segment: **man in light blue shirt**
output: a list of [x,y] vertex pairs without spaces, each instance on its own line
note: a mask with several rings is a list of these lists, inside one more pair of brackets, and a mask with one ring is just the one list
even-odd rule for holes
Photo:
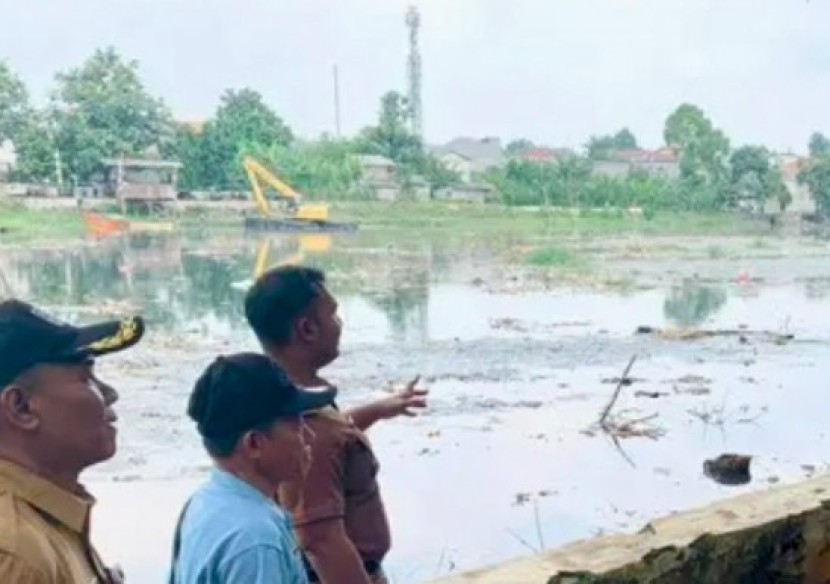
[[295,387],[280,369],[264,356],[252,353],[242,353],[216,359],[197,381],[188,406],[188,414],[196,423],[204,444],[215,463],[211,477],[190,499],[182,512],[174,539],[173,562],[170,580],[172,584],[307,584],[307,579],[289,517],[274,501],[278,486],[283,481],[301,478],[310,463],[310,451],[305,441],[302,414],[331,404],[335,391],[306,391]]

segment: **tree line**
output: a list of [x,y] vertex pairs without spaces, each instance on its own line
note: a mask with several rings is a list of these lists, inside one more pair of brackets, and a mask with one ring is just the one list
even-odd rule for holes
[[280,116],[267,105],[259,93],[249,88],[225,91],[210,119],[200,128],[176,123],[166,103],[150,94],[141,82],[137,62],[123,59],[112,47],[97,51],[79,67],[57,74],[46,108],[36,109],[23,82],[4,62],[0,62],[0,142],[8,138],[15,144],[18,160],[12,180],[54,183],[60,175],[66,183],[86,184],[102,170],[104,159],[122,156],[144,157],[151,148],[164,157],[176,159],[183,164],[178,187],[183,190],[240,190],[248,188],[241,163],[243,156],[254,156],[302,192],[326,198],[356,198],[369,196],[360,185],[361,167],[354,154],[374,154],[386,156],[396,162],[402,184],[421,176],[433,189],[457,182],[459,177],[426,152],[422,141],[408,130],[411,113],[405,97],[392,91],[382,97],[378,121],[350,139],[336,139],[326,136],[314,141],[299,140]]
[[[369,197],[361,181],[361,167],[355,154],[379,154],[395,162],[398,179],[404,190],[420,178],[432,191],[461,182],[459,176],[428,151],[420,138],[411,132],[411,110],[404,96],[392,90],[381,98],[377,122],[347,140],[324,136],[310,141],[297,138],[287,123],[253,89],[226,90],[211,118],[200,129],[176,123],[165,101],[150,94],[142,83],[137,62],[124,59],[113,48],[99,49],[78,67],[57,74],[46,107],[36,108],[24,83],[7,64],[0,62],[0,141],[11,138],[19,158],[12,179],[54,183],[59,177],[70,184],[87,184],[102,168],[102,159],[120,156],[145,156],[149,148],[183,163],[179,186],[181,190],[244,190],[248,188],[240,161],[251,154],[302,192],[331,200]],[[744,145],[733,149],[727,136],[696,106],[684,103],[666,118],[663,135],[665,145],[679,152],[679,180],[634,171],[618,179],[593,174],[592,163],[612,157],[615,151],[637,148],[637,139],[626,127],[614,134],[590,137],[582,154],[563,155],[550,162],[529,161],[519,155],[535,146],[528,140],[515,140],[506,146],[507,162],[474,178],[493,185],[504,203],[515,205],[624,206],[637,205],[652,209],[715,210],[745,206],[759,208],[771,198],[786,206],[790,196],[769,150],[762,145]],[[799,181],[810,188],[821,210],[830,209],[830,140],[818,132],[809,141],[810,158],[799,173]]]

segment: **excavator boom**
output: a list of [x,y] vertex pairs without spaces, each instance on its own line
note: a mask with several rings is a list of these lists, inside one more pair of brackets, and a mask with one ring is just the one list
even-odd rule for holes
[[243,160],[243,165],[252,188],[255,204],[262,215],[267,218],[271,215],[271,206],[262,188],[261,181],[275,190],[284,198],[290,201],[293,212],[294,218],[315,221],[328,221],[328,206],[324,204],[299,204],[302,198],[300,194],[289,185],[277,177],[253,158],[247,157]]

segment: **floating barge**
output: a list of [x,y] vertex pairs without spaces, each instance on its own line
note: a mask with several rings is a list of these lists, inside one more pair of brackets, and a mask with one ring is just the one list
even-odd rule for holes
[[291,233],[304,232],[353,232],[357,230],[359,224],[355,223],[320,221],[315,221],[287,218],[246,217],[244,221],[244,226],[247,231],[262,232],[287,232]]

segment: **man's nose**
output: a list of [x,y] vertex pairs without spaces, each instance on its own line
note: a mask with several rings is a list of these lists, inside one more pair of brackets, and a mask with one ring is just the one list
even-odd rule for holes
[[100,380],[96,380],[96,383],[103,398],[106,405],[111,405],[115,403],[119,399],[119,395],[116,389],[110,385]]

